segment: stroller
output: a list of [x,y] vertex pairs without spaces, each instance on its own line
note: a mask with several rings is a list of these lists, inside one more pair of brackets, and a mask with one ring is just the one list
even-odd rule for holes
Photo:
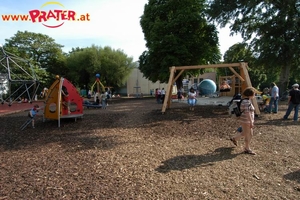
[[241,100],[242,98],[241,94],[237,94],[235,95],[234,95],[232,99],[227,103],[227,106],[230,107],[234,101],[235,100]]
[[235,114],[235,110],[238,106],[238,104],[241,100],[242,98],[241,94],[237,94],[235,95],[234,95],[232,99],[227,103],[228,109],[229,107],[228,113],[229,111],[229,115],[233,115]]

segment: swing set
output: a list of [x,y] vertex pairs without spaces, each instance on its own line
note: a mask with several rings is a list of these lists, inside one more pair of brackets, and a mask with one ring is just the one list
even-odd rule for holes
[[[252,87],[252,85],[248,72],[248,63],[242,62],[238,63],[218,64],[206,65],[184,66],[174,66],[169,68],[170,70],[170,74],[168,83],[167,88],[168,86],[165,98],[166,99],[163,104],[162,109],[162,114],[164,114],[167,108],[170,108],[171,104],[171,99],[172,87],[176,81],[182,74],[185,70],[199,69],[208,68],[229,68],[230,70],[234,75],[233,74],[234,82],[236,78],[240,81],[238,81],[241,91],[242,91],[248,87]],[[255,114],[260,114],[260,112],[256,98],[254,98],[252,102],[254,107],[255,107]],[[232,91],[233,91],[231,87],[227,88],[227,92]],[[180,71],[179,72],[175,78],[175,73],[176,71]],[[238,69],[239,73],[234,69]],[[222,92],[222,90],[219,91]]]

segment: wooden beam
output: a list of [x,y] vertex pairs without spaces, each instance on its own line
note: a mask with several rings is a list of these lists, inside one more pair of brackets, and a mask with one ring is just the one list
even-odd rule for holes
[[243,77],[239,75],[232,67],[228,67],[234,74],[236,76],[243,82],[245,81],[244,78],[241,78]]
[[231,63],[227,64],[219,64],[203,65],[187,66],[180,66],[176,67],[175,66],[176,70],[180,70],[184,69],[185,70],[190,69],[194,69],[209,68],[217,68],[232,67],[240,67],[241,63]]
[[[245,80],[245,87],[243,87],[243,89],[241,90],[243,90],[248,87],[252,87],[252,85],[249,74],[248,75],[247,64],[245,63],[241,63],[241,72],[244,76]],[[260,113],[259,107],[257,101],[256,97],[255,99],[254,97],[252,100],[253,105],[255,109],[255,114],[259,115]]]
[[185,70],[181,70],[178,75],[174,78],[173,83],[173,85],[176,81],[184,71]]
[[171,95],[170,95],[172,91],[173,82],[175,71],[175,67],[172,67],[170,70],[170,75],[167,87],[168,87],[166,91],[166,95],[164,101],[162,109],[162,113],[164,114],[166,110],[167,106],[167,104],[170,105],[170,99]]

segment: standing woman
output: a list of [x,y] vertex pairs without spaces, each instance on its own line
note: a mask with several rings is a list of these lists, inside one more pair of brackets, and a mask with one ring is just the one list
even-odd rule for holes
[[194,110],[194,106],[195,106],[197,100],[196,99],[196,92],[193,87],[191,87],[189,92],[188,95],[188,103],[190,106],[190,110]]
[[[279,93],[279,89],[275,83],[273,83],[275,82],[271,83],[271,98],[270,100],[268,113],[272,113],[270,112],[277,113],[278,111],[278,107]],[[272,112],[272,108],[274,104],[274,109]]]

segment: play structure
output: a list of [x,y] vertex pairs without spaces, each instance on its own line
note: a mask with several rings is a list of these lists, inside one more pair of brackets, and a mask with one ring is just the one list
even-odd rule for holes
[[205,79],[203,80],[199,83],[198,87],[197,87],[200,94],[201,95],[210,95],[215,93],[217,88],[217,87],[214,81],[213,81],[209,79]]
[[[229,68],[232,73],[234,74],[234,83],[236,83],[236,78],[238,81],[240,89],[238,90],[234,90],[235,94],[237,93],[241,93],[244,89],[248,87],[252,87],[252,85],[248,72],[248,64],[244,62],[239,63],[219,64],[206,65],[186,66],[184,66],[170,67],[170,74],[168,84],[168,88],[166,89],[166,93],[165,100],[162,107],[162,113],[165,113],[166,109],[170,108],[171,104],[172,86],[185,70],[199,69],[208,68]],[[252,102],[255,108],[255,114],[260,114],[260,112],[256,98],[254,98]],[[179,72],[175,78],[175,73],[176,71],[180,71]],[[238,69],[237,71],[234,69]],[[232,82],[233,80],[231,80],[231,84]],[[230,88],[231,92],[232,88]]]
[[97,108],[95,109],[99,108],[102,108],[102,105],[100,104],[92,103],[86,100],[84,101],[83,102],[83,107],[88,108],[86,109],[93,108]]
[[27,99],[30,104],[33,100],[39,87],[39,82],[30,61],[26,60],[4,50],[5,49],[0,45],[0,100],[2,104],[6,103],[10,106],[15,102],[21,101],[21,98]]
[[101,83],[100,78],[100,74],[96,74],[96,79],[94,83],[91,87],[91,91],[94,92],[94,88],[96,85],[96,91],[94,97],[94,103],[92,103],[88,101],[84,101],[83,103],[83,107],[90,108],[101,108],[102,106],[98,104],[96,104],[97,96],[100,100],[100,97],[101,93],[105,91],[105,88],[103,84]]
[[76,120],[83,117],[83,100],[77,90],[72,83],[65,78],[57,76],[54,82],[48,90],[48,94],[45,100],[44,113],[44,120],[47,119],[54,120],[58,120],[58,127],[60,127],[60,120],[64,118],[74,118],[76,122]]
[[105,88],[103,84],[101,83],[100,78],[100,74],[96,74],[96,79],[94,83],[91,87],[91,90],[93,93],[95,85],[96,87],[96,94],[94,96],[94,102],[96,102],[96,97],[98,96],[99,99],[100,97],[101,92],[105,91]]

